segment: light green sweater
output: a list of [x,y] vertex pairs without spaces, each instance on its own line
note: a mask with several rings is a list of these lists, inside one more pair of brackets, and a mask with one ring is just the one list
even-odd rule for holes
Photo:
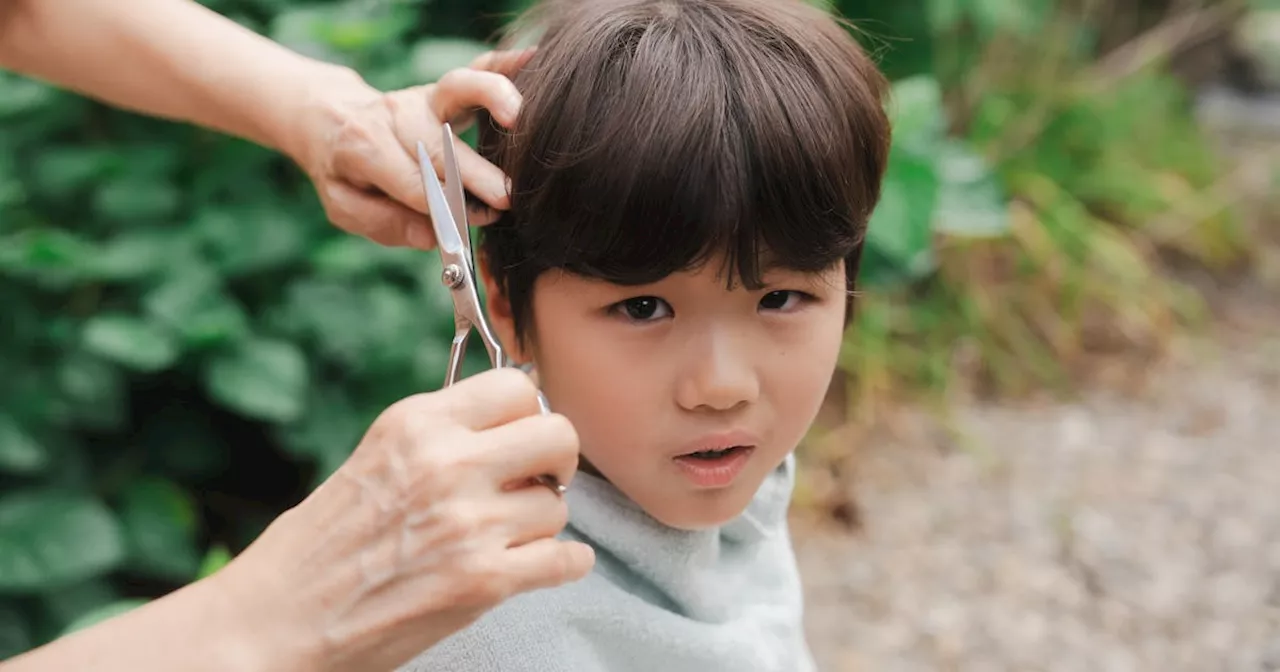
[[805,641],[802,624],[802,592],[786,519],[794,478],[794,457],[789,456],[765,482],[743,515],[718,529],[687,533],[660,524],[604,480],[580,472],[567,494],[571,521],[561,536],[590,543],[598,558],[593,573],[579,582],[514,597],[400,669],[405,672],[808,672],[815,667]]

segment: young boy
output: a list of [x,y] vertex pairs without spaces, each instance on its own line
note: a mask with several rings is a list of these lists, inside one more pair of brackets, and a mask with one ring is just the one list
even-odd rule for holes
[[802,593],[785,519],[793,482],[792,452],[818,411],[836,364],[868,217],[878,199],[891,136],[881,101],[887,84],[843,26],[800,0],[580,0],[545,4],[530,17],[542,32],[537,53],[514,81],[525,97],[520,120],[509,134],[482,122],[480,151],[512,177],[511,210],[484,230],[480,256],[493,326],[516,361],[533,363],[551,407],[574,422],[581,441],[581,472],[566,495],[571,517],[563,536],[592,544],[598,560],[593,574],[578,583],[513,598],[405,667],[422,672],[613,672],[804,671],[814,669],[802,628]]

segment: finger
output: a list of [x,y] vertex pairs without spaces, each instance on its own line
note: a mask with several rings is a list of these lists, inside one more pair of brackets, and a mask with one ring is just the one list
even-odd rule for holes
[[487,226],[498,220],[502,216],[502,211],[477,203],[468,203],[468,221],[470,225],[477,227]]
[[327,204],[332,212],[330,216],[338,227],[388,247],[412,247],[425,250],[434,249],[436,242],[429,220],[422,215],[383,195],[361,191],[349,185],[339,183],[327,190]]
[[[438,175],[442,175],[444,166],[440,118],[427,108],[435,103],[421,100],[415,102],[402,101],[395,109],[395,127],[398,140],[404,148],[412,148],[416,160],[416,143],[421,139],[426,146],[433,167]],[[453,146],[464,188],[491,208],[504,210],[509,207],[507,178],[503,171],[482,157],[464,142],[458,141]],[[422,194],[421,182],[422,175],[414,160],[414,168],[408,175],[416,182],[415,193]],[[433,101],[438,95],[439,87],[433,87],[424,95]],[[409,207],[417,207],[412,202]]]
[[[471,193],[493,209],[505,210],[509,208],[509,201],[506,175],[496,166],[482,157],[473,149],[465,143],[459,141],[454,143],[454,154],[465,191]],[[438,175],[443,174],[444,164],[442,148],[439,139],[428,146],[428,151],[434,168]],[[437,128],[436,137],[440,136]]]
[[380,126],[370,131],[370,135],[361,142],[342,147],[334,154],[333,169],[335,177],[350,183],[355,188],[373,187],[406,207],[423,215],[429,213],[421,174],[415,152],[412,156],[391,128]]
[[595,554],[591,547],[583,543],[550,538],[539,540],[507,550],[502,558],[503,568],[508,580],[509,594],[517,594],[539,589],[556,587],[569,582],[580,580],[590,572],[595,562]]
[[469,66],[473,69],[495,72],[511,77],[526,65],[537,52],[537,46],[516,50],[499,50],[486,52],[475,58]]
[[481,434],[481,441],[499,486],[505,488],[512,484],[523,484],[541,475],[548,474],[557,478],[561,484],[569,486],[577,470],[579,450],[579,438],[571,422],[562,414],[528,416],[485,431]]
[[509,541],[508,547],[521,546],[541,539],[554,537],[563,530],[568,520],[568,508],[563,498],[540,486],[534,486],[505,493],[499,501],[499,511],[505,524]]
[[[455,144],[455,156],[465,189],[480,199],[492,209],[506,210],[510,208],[507,178],[501,169],[487,160],[465,143],[459,142]],[[442,162],[438,169],[444,166]]]
[[448,72],[437,82],[435,92],[431,99],[432,109],[440,120],[451,120],[476,108],[482,107],[488,110],[495,120],[505,126],[511,126],[517,119],[523,98],[511,80],[502,74],[468,68],[460,68]]
[[482,431],[513,422],[522,418],[540,414],[536,387],[527,374],[513,367],[504,367],[487,371],[462,379],[452,386],[422,396],[430,398],[432,403],[441,405],[446,413],[462,426],[477,431]]

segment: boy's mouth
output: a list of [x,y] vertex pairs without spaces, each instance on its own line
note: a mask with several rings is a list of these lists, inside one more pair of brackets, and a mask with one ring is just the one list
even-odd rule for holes
[[707,460],[707,461],[720,459],[738,451],[744,451],[750,448],[749,446],[733,446],[718,450],[707,450],[694,452],[679,456],[681,458],[687,458],[699,460]]
[[728,440],[718,441],[703,441],[697,449],[675,456],[674,461],[696,488],[722,488],[731,485],[742,471],[756,446],[748,443],[730,444]]

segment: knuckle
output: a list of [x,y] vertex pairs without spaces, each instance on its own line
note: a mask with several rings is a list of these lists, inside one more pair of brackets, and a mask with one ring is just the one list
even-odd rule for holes
[[482,518],[474,506],[457,504],[450,507],[444,521],[446,529],[452,532],[451,537],[462,540],[467,540],[478,533],[483,529]]
[[487,69],[492,63],[496,55],[494,51],[487,51],[475,57],[468,66],[474,69],[481,70]]
[[363,117],[356,115],[346,115],[342,120],[336,131],[337,144],[343,147],[354,149],[362,149],[374,144],[374,133],[372,127]]
[[455,68],[446,72],[438,81],[437,84],[441,89],[453,89],[463,85],[469,80],[475,71],[470,68],[464,67],[462,68]]
[[578,440],[578,434],[571,420],[565,415],[556,413],[544,417],[548,438],[557,445],[567,449],[577,450]]
[[415,448],[415,453],[420,455],[422,459],[437,461],[446,458],[444,451],[424,449],[456,430],[448,415],[442,411],[429,394],[418,394],[403,399],[393,404],[384,411],[375,422],[386,435]]
[[323,203],[329,208],[333,210],[333,216],[338,217],[347,218],[349,214],[347,211],[346,195],[341,184],[333,180],[324,180],[318,189],[318,194]]
[[395,118],[401,112],[412,105],[411,99],[414,97],[406,95],[414,90],[410,89],[403,91],[399,91],[383,95],[379,100],[379,104],[383,109],[391,118]]
[[439,427],[445,420],[442,416],[441,409],[435,393],[420,393],[408,396],[396,402],[387,411],[393,411],[400,417],[400,421],[413,430],[415,434],[428,434],[432,428]]
[[490,394],[496,394],[508,397],[526,397],[533,398],[537,393],[537,389],[531,378],[525,373],[513,367],[504,367],[484,372],[489,380],[489,385],[492,389]]
[[437,134],[432,134],[432,138],[424,142],[425,150],[433,168],[439,173],[444,165],[443,154],[443,146]]

